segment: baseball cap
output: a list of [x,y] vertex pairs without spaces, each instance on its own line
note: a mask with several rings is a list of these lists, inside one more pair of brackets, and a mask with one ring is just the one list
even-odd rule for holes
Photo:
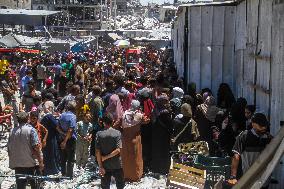
[[51,85],[53,82],[53,80],[49,78],[48,77],[45,81],[46,86],[47,85]]

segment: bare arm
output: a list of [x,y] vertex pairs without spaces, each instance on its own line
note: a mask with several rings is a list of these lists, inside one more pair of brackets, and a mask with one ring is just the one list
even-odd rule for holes
[[103,168],[102,158],[101,151],[97,149],[96,150],[95,152],[97,161],[100,168]]
[[120,148],[118,148],[116,149],[109,154],[105,156],[102,156],[102,161],[104,161],[111,158],[116,156],[116,155],[120,154]]
[[67,142],[69,138],[71,138],[73,130],[74,129],[69,128],[67,132],[63,142],[66,143]]
[[58,132],[59,133],[63,135],[65,135],[65,134],[59,126],[57,126],[56,129]]
[[71,138],[73,130],[74,129],[69,128],[63,141],[63,143],[62,141],[60,145],[61,149],[65,149],[66,145],[67,142],[69,138]]
[[44,131],[45,134],[43,140],[42,145],[43,149],[46,145],[46,143],[48,135],[48,130],[47,129],[43,127]]
[[235,153],[233,157],[232,158],[231,174],[231,176],[236,176],[237,174],[238,167],[240,159],[240,155],[236,153]]
[[42,171],[44,167],[43,159],[43,155],[42,153],[40,144],[37,144],[37,145],[33,147],[34,151],[35,158],[38,160],[39,164],[40,171]]
[[228,181],[228,182],[230,185],[234,185],[238,183],[236,182],[238,182],[236,178],[238,166],[239,165],[240,155],[236,153],[235,153],[233,157],[232,158],[231,174],[231,178]]

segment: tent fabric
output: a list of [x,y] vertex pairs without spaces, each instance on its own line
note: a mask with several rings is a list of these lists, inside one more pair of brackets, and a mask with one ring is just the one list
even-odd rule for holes
[[16,47],[21,46],[21,43],[15,38],[13,34],[10,33],[10,34],[3,36],[0,40],[0,46],[5,47]]
[[30,46],[34,46],[38,41],[37,39],[26,36],[13,34],[14,33],[10,33],[0,38],[0,48],[1,46],[4,47],[13,48],[13,47]]

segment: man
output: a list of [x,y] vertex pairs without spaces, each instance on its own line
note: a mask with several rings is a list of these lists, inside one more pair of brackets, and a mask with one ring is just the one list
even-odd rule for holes
[[84,71],[82,67],[82,63],[84,63],[82,61],[78,61],[75,71],[75,82],[79,81],[78,80],[78,78],[80,78],[80,82],[84,83]]
[[6,70],[4,74],[4,78],[0,83],[0,88],[2,92],[4,100],[5,105],[9,105],[8,104],[12,105],[13,101],[16,101],[15,95],[14,97],[16,90],[17,92],[17,87],[15,83],[10,79],[10,75],[8,70]]
[[62,99],[58,105],[56,109],[61,112],[65,109],[66,106],[69,101],[74,101],[77,95],[80,94],[80,87],[77,85],[73,85],[70,90],[70,94],[69,94]]
[[43,63],[44,62],[40,62],[36,67],[37,75],[37,90],[41,91],[43,86],[43,83],[47,76],[46,71],[47,73],[47,70]]
[[121,136],[121,132],[112,128],[113,121],[112,116],[108,114],[103,116],[102,121],[103,127],[104,125],[104,130],[98,132],[96,136],[96,156],[99,166],[100,173],[102,177],[101,180],[101,185],[102,189],[108,189],[110,188],[111,176],[115,177],[116,183],[116,187],[119,189],[123,189],[125,185],[123,175],[120,151],[122,147]]
[[[40,142],[38,137],[37,132],[28,122],[29,115],[25,112],[19,112],[17,116],[19,126],[13,128],[9,137],[8,142],[9,167],[15,170],[15,175],[19,174],[34,175],[36,171],[38,165],[39,171],[43,171],[44,166],[43,161],[43,157],[40,146]],[[25,179],[21,179],[16,176],[17,189],[25,189],[28,181]],[[35,182],[31,180],[31,189],[35,189]]]
[[63,113],[59,118],[59,128],[56,129],[61,133],[61,135],[60,148],[61,148],[60,152],[61,156],[61,172],[63,176],[71,177],[72,179],[73,175],[73,170],[75,159],[75,155],[76,135],[75,131],[77,126],[76,119],[76,115],[74,114],[76,110],[76,102],[74,101],[69,101],[66,106],[66,112]]
[[41,96],[41,92],[37,91],[35,88],[35,81],[33,80],[29,80],[27,84],[28,88],[27,89],[23,94],[21,102],[19,106],[19,110],[21,111],[30,112],[34,104],[34,98],[37,97]]
[[103,113],[104,103],[101,97],[100,98],[101,92],[102,92],[100,87],[96,85],[95,85],[92,92],[88,94],[87,99],[87,104],[89,105],[92,117],[92,123],[94,127],[92,135],[91,150],[90,148],[91,154],[91,155],[95,156],[95,140],[96,132],[100,130],[101,130],[99,123],[99,119],[102,118]]
[[42,97],[44,101],[46,99],[46,95],[49,93],[51,93],[56,100],[58,96],[58,92],[55,88],[51,87],[53,86],[53,80],[51,78],[47,78],[45,81],[45,84],[46,88],[42,91],[41,95],[42,93]]
[[74,74],[73,76],[74,67],[72,63],[71,64],[72,59],[68,59],[67,58],[66,63],[64,63],[60,66],[62,66],[62,69],[66,70],[66,76],[68,79],[73,81]]
[[[234,144],[233,151],[234,155],[232,159],[231,173],[231,177],[229,181],[229,183],[233,185],[237,183],[237,171],[240,159],[242,160],[242,168],[243,174],[250,168],[257,159],[262,151],[264,150],[267,144],[271,141],[272,137],[268,132],[269,126],[270,125],[265,115],[261,113],[255,113],[252,117],[251,121],[252,123],[252,128],[253,129],[244,131],[241,133],[239,135],[236,139],[235,146]],[[268,184],[266,182],[263,187],[263,188],[268,188]]]
[[33,79],[32,74],[33,74],[32,71],[28,70],[26,72],[26,76],[25,76],[21,79],[20,94],[20,95],[24,93],[27,89],[28,88],[27,85],[28,82]]

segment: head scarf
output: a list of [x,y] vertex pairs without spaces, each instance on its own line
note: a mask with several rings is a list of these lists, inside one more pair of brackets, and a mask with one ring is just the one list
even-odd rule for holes
[[172,92],[173,94],[173,98],[177,98],[181,99],[183,97],[184,93],[183,89],[182,89],[178,87],[174,87]]
[[46,101],[44,104],[43,109],[44,107],[44,112],[47,113],[53,113],[54,109],[54,103],[51,101]]
[[209,93],[207,92],[205,92],[202,97],[203,101],[204,103],[209,95]]
[[191,118],[192,116],[192,110],[190,105],[186,103],[184,103],[181,107],[181,113],[184,115],[182,116],[189,117]]
[[216,122],[215,121],[216,116],[219,111],[219,107],[218,109],[216,106],[215,98],[212,96],[208,96],[203,104],[200,105],[203,113],[208,120],[212,122]]
[[165,94],[161,94],[163,95],[159,95],[156,100],[157,100],[156,103],[156,113],[158,117],[162,112],[167,111],[170,107],[170,102],[168,96]]
[[140,106],[140,102],[137,100],[132,100],[130,110],[134,111],[138,110]]
[[123,113],[123,108],[121,104],[121,102],[118,95],[114,94],[110,97],[109,102],[109,104],[106,109],[107,113],[110,113],[112,116],[114,120],[118,120],[122,117]]

